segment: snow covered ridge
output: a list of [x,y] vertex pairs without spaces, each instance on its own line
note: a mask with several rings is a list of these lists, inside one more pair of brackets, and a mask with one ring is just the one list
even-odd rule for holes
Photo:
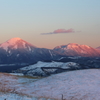
[[[89,69],[87,70],[81,70],[66,72],[50,76],[36,81],[24,83],[21,84],[21,79],[20,82],[18,77],[16,77],[8,75],[0,74],[0,82],[3,86],[3,83],[6,87],[6,89],[11,89],[15,88],[16,93],[25,94],[31,97],[32,97],[35,99],[30,99],[28,98],[23,100],[37,100],[36,98],[50,98],[54,99],[61,100],[62,95],[63,93],[63,99],[70,100],[100,100],[100,69]],[[50,100],[48,99],[43,99],[44,100]],[[14,99],[12,100],[16,100],[18,99]],[[42,100],[42,99],[38,99],[38,100]]]
[[76,56],[89,57],[98,57],[99,56],[100,58],[100,50],[98,47],[99,50],[96,49],[86,45],[81,45],[74,43],[68,43],[70,44],[58,46],[54,48],[54,52],[55,51],[62,54],[62,55],[71,56]]
[[48,76],[49,75],[58,73],[66,71],[80,69],[80,68],[79,64],[72,62],[62,63],[64,62],[53,62],[55,61],[49,62],[44,62],[40,61],[36,63],[37,64],[27,66],[19,69],[15,71],[16,73],[19,72],[24,74],[28,76]]

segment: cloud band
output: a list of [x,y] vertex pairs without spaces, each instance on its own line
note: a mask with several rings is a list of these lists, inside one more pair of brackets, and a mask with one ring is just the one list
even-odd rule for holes
[[56,30],[52,31],[54,32],[45,33],[41,33],[41,35],[46,35],[55,34],[68,33],[72,33],[76,32],[72,29],[67,29],[69,30],[63,29],[58,29]]

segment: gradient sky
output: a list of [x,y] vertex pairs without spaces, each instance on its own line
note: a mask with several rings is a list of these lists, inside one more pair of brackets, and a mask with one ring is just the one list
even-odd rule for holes
[[68,44],[69,43],[75,43],[88,45],[93,47],[97,47],[100,46],[100,0],[0,0],[0,43],[2,43],[10,39],[10,38],[19,37],[34,45],[38,47],[50,48],[54,48],[55,46]]

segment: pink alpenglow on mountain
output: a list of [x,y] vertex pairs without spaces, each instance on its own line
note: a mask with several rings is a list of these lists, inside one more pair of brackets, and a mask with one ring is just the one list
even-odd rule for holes
[[52,50],[44,48],[39,48],[25,41],[20,38],[13,38],[1,44],[0,45],[0,63],[32,63],[43,60],[50,60],[57,57],[57,53],[56,55],[55,52]]
[[62,55],[71,56],[78,56],[87,57],[91,57],[100,56],[100,51],[99,51],[96,49],[86,45],[81,45],[74,43],[68,43],[70,44],[58,46],[54,48],[55,51],[62,54]]
[[30,51],[31,47],[37,48],[36,47],[29,43],[25,41],[20,38],[13,38],[1,44],[0,47],[1,48],[5,49],[6,51],[10,48],[11,49],[19,49],[17,48],[29,49]]

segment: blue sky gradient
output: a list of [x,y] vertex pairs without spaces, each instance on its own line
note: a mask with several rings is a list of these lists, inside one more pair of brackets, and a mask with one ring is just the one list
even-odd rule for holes
[[[39,47],[50,48],[54,48],[55,46],[62,45],[70,43],[86,44],[87,45],[94,47],[100,46],[99,37],[100,39],[100,0],[0,0],[0,43],[4,42],[9,39],[15,37],[19,37],[29,42],[34,45]],[[59,29],[63,29],[67,30],[72,29],[74,30],[74,32],[64,33],[55,34],[41,35],[41,33],[52,33],[56,30],[58,30]]]

